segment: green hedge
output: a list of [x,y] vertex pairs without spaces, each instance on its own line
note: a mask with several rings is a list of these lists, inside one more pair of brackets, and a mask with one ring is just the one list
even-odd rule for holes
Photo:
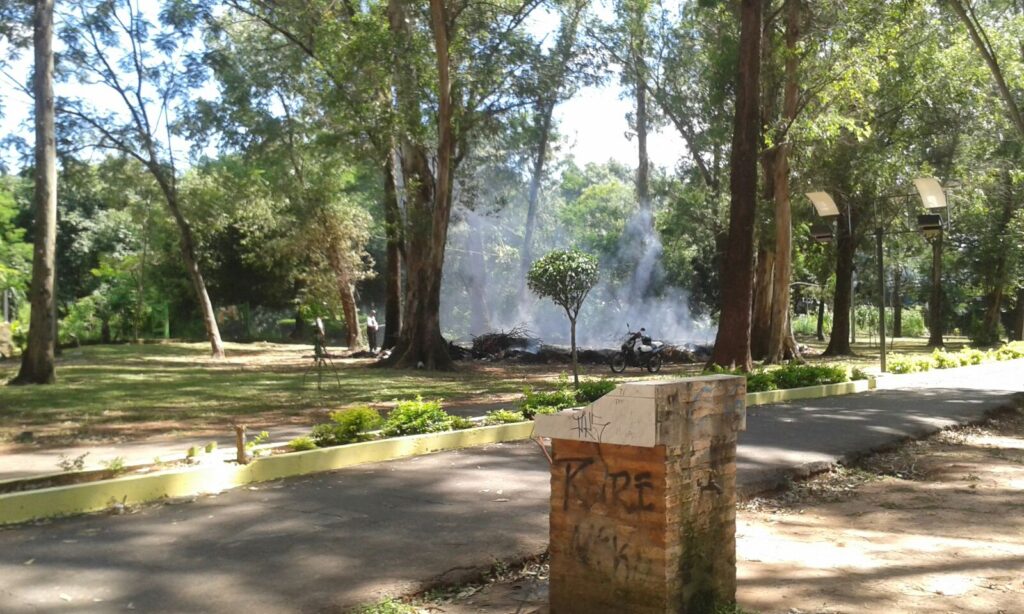
[[949,352],[939,349],[934,350],[931,356],[893,355],[888,358],[887,365],[889,372],[896,374],[902,374],[928,371],[933,368],[942,369],[971,365],[976,365],[986,361],[1000,361],[1024,358],[1024,342],[1015,341],[987,351],[974,348],[966,348],[958,352]]
[[[755,370],[748,373],[737,369],[730,370],[719,367],[713,367],[705,373],[723,373],[746,376],[748,393],[797,388],[818,385],[841,383],[851,381],[851,374],[845,366],[823,365],[814,365],[793,363],[776,368]],[[861,371],[855,369],[853,374],[855,379],[865,379],[866,375]]]

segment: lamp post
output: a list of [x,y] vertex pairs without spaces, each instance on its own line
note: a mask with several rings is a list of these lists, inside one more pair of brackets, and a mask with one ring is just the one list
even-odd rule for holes
[[[913,181],[927,213],[917,217],[918,227],[932,247],[931,284],[929,302],[929,347],[939,347],[943,346],[942,323],[942,294],[941,287],[943,231],[951,218],[944,188],[936,180],[928,178],[920,178]],[[942,216],[942,212],[946,212],[946,220]],[[956,183],[948,186],[955,187]]]
[[[941,240],[944,227],[948,224],[949,218],[945,189],[935,178],[916,178],[914,183],[923,205],[928,212],[917,216],[918,229],[933,246],[932,287],[932,307],[933,335],[940,325],[939,303],[941,299],[940,288],[941,264]],[[887,371],[887,361],[885,321],[884,227],[876,215],[876,226],[875,230],[878,285],[878,330],[880,345],[880,369],[883,373]],[[820,191],[806,194],[819,216],[827,222],[839,217],[839,211],[834,201],[827,192]],[[812,229],[812,235],[816,241],[823,242],[831,240],[832,235],[830,226],[816,225]],[[849,207],[847,203],[847,219],[850,220]],[[946,219],[943,219],[942,212],[946,212]],[[900,230],[892,234],[904,234]],[[857,326],[854,320],[852,327]]]

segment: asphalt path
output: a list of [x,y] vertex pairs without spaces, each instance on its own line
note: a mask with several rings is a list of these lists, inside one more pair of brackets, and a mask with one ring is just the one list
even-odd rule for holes
[[[78,517],[0,530],[0,612],[333,612],[390,595],[412,592],[433,583],[458,581],[499,560],[512,560],[544,551],[547,541],[548,465],[534,444],[525,442],[448,452],[252,486],[177,504],[148,506],[127,514]],[[1024,360],[881,380],[878,392],[751,408],[738,450],[739,488],[747,493],[798,474],[956,424],[980,420],[1024,391]]]

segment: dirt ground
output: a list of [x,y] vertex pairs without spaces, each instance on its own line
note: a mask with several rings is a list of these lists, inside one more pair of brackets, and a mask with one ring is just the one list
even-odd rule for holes
[[[850,469],[842,467],[792,486],[784,494],[742,502],[737,520],[739,612],[772,614],[902,613],[906,612],[1012,614],[1024,613],[1024,411],[1007,412],[984,425],[947,430],[925,441],[912,442],[896,450],[867,458]],[[486,585],[466,586],[434,594],[430,599],[418,601],[410,611],[451,614],[546,613],[547,585],[546,568],[542,560],[515,570],[499,570],[501,579]]]

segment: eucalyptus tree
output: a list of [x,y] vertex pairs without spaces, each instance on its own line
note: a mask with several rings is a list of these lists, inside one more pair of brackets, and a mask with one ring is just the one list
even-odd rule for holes
[[[1024,144],[1024,113],[1021,108],[1020,93],[1021,81],[1019,76],[1024,60],[1020,39],[1024,29],[1024,6],[1017,2],[969,2],[962,0],[943,0],[942,5],[948,8],[962,25],[976,51],[986,66],[994,92],[1002,106],[1008,127],[993,119],[989,123],[990,153],[981,164],[991,170],[982,174],[999,202],[990,202],[991,218],[997,225],[984,234],[995,249],[983,251],[991,254],[984,269],[986,282],[983,287],[986,303],[983,319],[975,335],[979,341],[990,342],[997,339],[1002,305],[1007,294],[1015,294],[1017,319],[1011,328],[1015,333],[1021,329],[1024,316],[1024,292],[1015,289],[1024,286],[1024,276],[1016,270],[1020,241],[1012,240],[1019,227],[1016,221],[1019,209],[1015,174],[1004,176],[997,180],[992,177],[992,168],[997,176],[1006,172],[1007,168],[1020,166]],[[1013,137],[1006,135],[1007,130],[1016,133]],[[970,64],[963,62],[965,70]],[[1003,237],[1011,239],[1007,244]]]
[[721,279],[722,302],[718,330],[709,364],[738,367],[747,371],[751,368],[750,335],[754,227],[757,199],[757,166],[759,134],[760,62],[763,4],[761,0],[742,0],[740,4],[740,33],[734,125],[730,162],[730,219],[727,251],[724,258]]
[[[62,128],[75,137],[80,145],[117,151],[140,162],[154,178],[178,230],[182,261],[191,281],[213,357],[224,357],[224,349],[213,307],[200,266],[193,229],[186,215],[178,184],[180,173],[176,157],[174,132],[177,112],[193,91],[206,81],[206,73],[202,64],[189,50],[188,24],[193,17],[189,8],[177,4],[161,14],[162,23],[153,23],[138,0],[87,0],[76,4],[63,14],[61,37],[66,49],[62,56],[68,77],[88,87],[91,94],[61,100]],[[98,105],[99,100],[113,101],[109,107]]]
[[440,330],[440,303],[441,281],[456,169],[472,148],[472,137],[507,112],[528,104],[530,38],[522,26],[538,3],[532,0],[483,3],[431,0],[427,10],[402,0],[390,0],[386,11],[395,43],[394,56],[396,105],[399,121],[398,140],[406,204],[407,277],[402,336],[387,364],[400,367],[452,368],[452,363]]
[[34,247],[30,296],[31,310],[27,347],[23,355],[19,372],[10,384],[50,384],[55,382],[56,320],[55,260],[57,213],[57,189],[54,78],[54,50],[53,46],[54,0],[36,0],[34,4],[33,29],[34,66],[33,75],[35,151],[34,160],[34,191],[33,198],[35,213]]

